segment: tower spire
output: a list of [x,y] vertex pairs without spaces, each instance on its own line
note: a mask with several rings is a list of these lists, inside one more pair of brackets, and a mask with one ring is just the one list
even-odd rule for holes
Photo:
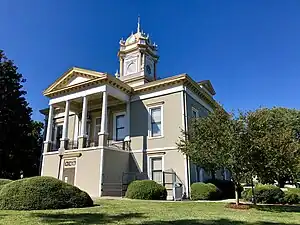
[[138,16],[137,30],[138,34],[140,31],[140,16]]

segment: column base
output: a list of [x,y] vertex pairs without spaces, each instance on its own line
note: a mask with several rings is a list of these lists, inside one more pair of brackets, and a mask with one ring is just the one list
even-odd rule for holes
[[67,150],[68,149],[68,145],[69,141],[68,139],[61,139],[60,142],[60,149]]
[[87,137],[85,136],[79,136],[78,139],[78,146],[79,150],[81,148],[86,148],[87,142]]
[[51,141],[45,141],[44,144],[43,149],[44,153],[49,152],[51,151],[52,143]]
[[99,137],[98,135],[98,146],[108,146],[108,134],[104,133],[98,133]]

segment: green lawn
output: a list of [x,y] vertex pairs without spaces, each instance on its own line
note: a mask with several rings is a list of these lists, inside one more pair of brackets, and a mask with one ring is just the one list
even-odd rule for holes
[[243,210],[235,210],[226,208],[224,203],[179,202],[164,202],[120,200],[100,200],[96,202],[97,206],[91,208],[43,211],[0,211],[0,224],[10,225],[27,224],[71,224],[75,225],[86,224],[150,224],[156,225],[175,224],[185,224],[202,225],[206,224],[215,225],[225,225],[229,224],[238,225],[249,225],[254,224],[269,225],[300,224],[300,207],[278,207]]

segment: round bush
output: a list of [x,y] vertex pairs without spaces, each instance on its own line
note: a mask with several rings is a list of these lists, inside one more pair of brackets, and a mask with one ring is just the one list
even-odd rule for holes
[[163,186],[151,180],[138,180],[131,182],[128,187],[125,196],[127,198],[135,199],[154,200],[166,200],[167,194],[166,188]]
[[[282,203],[284,200],[284,193],[280,188],[273,185],[267,185],[259,184],[254,187],[254,191],[255,199],[257,203],[266,203],[271,204]],[[242,198],[246,201],[252,201],[252,189],[250,188],[246,188],[242,193]]]
[[12,180],[6,179],[0,179],[0,186],[4,185],[8,183],[12,182]]
[[298,204],[300,201],[300,199],[298,195],[294,193],[287,191],[284,196],[284,203],[287,204]]
[[0,192],[1,190],[5,184],[7,184],[13,181],[9,180],[10,179],[0,179]]
[[207,184],[199,182],[200,183],[193,183],[191,186],[191,199],[194,200],[216,200],[221,199],[221,191],[213,184],[209,183]]
[[284,200],[284,192],[278,187],[273,186],[273,188],[268,188],[264,189],[264,188],[257,190],[255,188],[255,198],[257,203],[271,204],[282,203]]
[[88,207],[93,205],[93,202],[89,195],[85,192],[76,187],[51,177],[32,177],[14,181],[3,186],[3,187],[0,191],[0,209],[17,210],[29,210],[52,209],[75,208]]

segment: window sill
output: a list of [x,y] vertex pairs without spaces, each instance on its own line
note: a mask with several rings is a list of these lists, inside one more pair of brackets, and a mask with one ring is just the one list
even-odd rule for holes
[[152,137],[148,136],[148,140],[155,139],[161,139],[165,137],[163,136],[156,136]]

